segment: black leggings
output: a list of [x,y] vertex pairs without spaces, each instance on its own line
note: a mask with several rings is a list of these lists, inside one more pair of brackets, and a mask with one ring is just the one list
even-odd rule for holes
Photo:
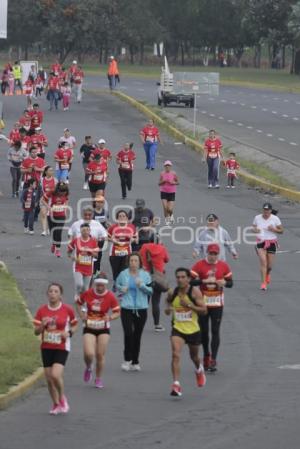
[[112,270],[113,278],[114,282],[120,273],[122,271],[127,268],[128,256],[110,256],[110,262]]
[[18,193],[19,189],[20,179],[21,175],[21,171],[20,167],[16,167],[12,166],[11,168],[10,166],[10,171],[12,178],[12,194],[14,195]]
[[[220,342],[220,329],[223,312],[223,307],[211,307],[207,309],[208,311],[207,315],[199,315],[199,323],[201,331],[201,336],[204,354],[205,357],[211,354],[212,359],[216,359]],[[211,321],[211,352],[209,349],[209,321]]]
[[61,246],[62,236],[62,232],[64,227],[65,221],[65,217],[55,217],[54,221],[50,216],[49,218],[48,216],[48,226],[52,236],[52,243],[58,248],[62,247]]
[[139,355],[140,351],[141,339],[143,331],[147,318],[147,309],[133,310],[125,309],[121,308],[121,320],[123,328],[124,334],[124,361],[132,361],[132,364],[139,364]]
[[102,249],[104,245],[105,242],[103,241],[99,241],[98,244],[99,249],[100,249],[97,256],[97,260],[94,261],[93,268],[93,273],[94,275],[97,271],[101,271],[100,270],[102,255]]
[[159,325],[160,321],[160,304],[161,292],[157,291],[159,290],[154,289],[151,299],[152,307],[152,312],[154,323],[155,326]]
[[129,192],[130,190],[131,192],[132,184],[132,170],[125,170],[119,169],[119,174],[121,182],[122,196],[122,198],[126,198],[126,186]]

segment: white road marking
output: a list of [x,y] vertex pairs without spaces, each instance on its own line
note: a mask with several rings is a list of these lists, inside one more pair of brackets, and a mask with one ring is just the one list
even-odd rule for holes
[[298,121],[300,119],[297,117],[293,117],[294,122],[295,121]]
[[234,105],[238,103],[236,101],[232,101],[232,102],[230,103]]
[[227,123],[233,123],[233,120],[231,119],[226,120],[229,122]]
[[293,146],[297,146],[298,144],[294,142],[289,142],[289,144]]
[[223,99],[220,101],[223,103],[227,103],[227,100]]
[[273,134],[269,133],[266,135],[269,137],[273,137]]
[[253,129],[253,126],[247,126],[247,129]]
[[300,102],[298,101],[297,100],[296,104],[300,105]]
[[244,126],[244,124],[240,122],[239,123],[238,121],[237,126]]
[[183,142],[174,142],[174,145],[183,145]]
[[286,141],[285,140],[284,138],[280,137],[277,139],[282,142]]
[[201,113],[206,114],[207,112],[208,111],[202,110]]
[[300,364],[295,364],[293,365],[284,365],[277,367],[280,369],[298,370],[300,370]]
[[257,134],[258,133],[262,133],[262,130],[258,129],[256,129]]
[[262,108],[263,113],[264,112],[267,112],[269,110],[266,108]]
[[245,106],[245,103],[240,103],[241,106]]
[[284,99],[285,104],[286,103],[290,101],[288,99]]
[[257,106],[253,105],[255,106],[251,106],[252,109],[257,109]]
[[272,114],[277,114],[279,112],[275,111],[272,111]]
[[225,118],[222,116],[217,117],[221,120],[223,120]]
[[282,116],[283,118],[287,118],[290,117],[286,114],[283,114]]
[[273,97],[273,100],[279,100],[279,98],[277,97]]
[[146,90],[142,88],[138,88],[137,90],[141,92],[144,92]]
[[215,117],[215,114],[211,113],[210,114],[209,113],[210,117]]

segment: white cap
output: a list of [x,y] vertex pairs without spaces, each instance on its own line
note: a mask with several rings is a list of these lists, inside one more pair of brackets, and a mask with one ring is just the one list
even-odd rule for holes
[[107,142],[105,140],[101,138],[102,139],[99,139],[98,143],[100,144],[104,144]]
[[110,59],[114,59],[114,56],[112,55],[111,54]]
[[164,163],[164,166],[172,166],[173,165],[171,161],[170,160],[166,160]]
[[77,61],[75,60],[74,59],[73,64],[77,64]]

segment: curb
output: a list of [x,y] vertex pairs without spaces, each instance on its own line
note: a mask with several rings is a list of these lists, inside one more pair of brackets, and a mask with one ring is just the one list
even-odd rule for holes
[[[196,151],[203,154],[203,146],[195,140],[187,136],[181,131],[180,131],[173,126],[169,124],[150,109],[132,97],[118,91],[114,91],[113,94],[123,100],[130,104],[149,118],[153,119],[175,138],[180,139],[186,144],[193,148]],[[252,187],[257,187],[269,190],[282,196],[290,200],[296,201],[300,201],[300,192],[295,190],[285,188],[262,179],[248,173],[244,170],[240,169],[239,172],[239,176],[244,182]]]
[[[43,379],[44,375],[44,370],[40,367],[32,374],[28,376],[22,381],[16,385],[10,388],[7,393],[0,394],[0,410],[7,408],[11,403],[19,398],[24,395],[39,383]],[[25,301],[21,300],[24,306],[25,312],[29,318],[32,323],[33,319],[31,314]],[[0,261],[0,269],[8,274],[9,272],[6,265],[3,261]],[[16,288],[16,293],[20,295],[20,293]]]

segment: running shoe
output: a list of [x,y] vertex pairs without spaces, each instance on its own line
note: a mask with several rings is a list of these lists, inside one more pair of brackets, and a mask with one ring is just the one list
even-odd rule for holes
[[137,372],[141,371],[141,368],[139,364],[131,364],[130,369],[130,371],[137,371]]
[[46,236],[47,234],[46,230],[45,232],[44,230],[41,234],[41,236]]
[[171,386],[171,391],[170,395],[176,397],[180,397],[182,396],[182,392],[181,387],[179,383],[173,383],[172,388]]
[[198,371],[195,372],[197,385],[199,387],[204,387],[206,383],[206,377],[205,373],[203,369],[200,369],[202,370],[198,372]]
[[215,188],[219,188],[220,187],[219,184],[217,184],[213,187]]
[[88,183],[84,183],[83,186],[83,190],[88,190]]
[[34,231],[32,230],[30,230],[29,233],[30,235],[34,235]]
[[265,282],[264,281],[261,285],[260,289],[266,291],[267,289],[267,283]]
[[271,280],[271,276],[272,275],[268,274],[266,276],[266,284],[270,284]]
[[55,248],[56,248],[54,244],[52,244],[51,247],[51,253],[54,253],[55,252]]
[[235,189],[235,186],[233,185],[230,187],[233,189]]
[[232,187],[229,185],[227,185],[226,188],[229,189]]
[[165,330],[165,329],[162,325],[158,324],[160,325],[155,325],[155,332],[164,332]]
[[24,228],[24,233],[28,233],[29,231],[29,229],[25,227]]
[[68,413],[70,409],[66,396],[63,396],[61,400],[60,401],[59,405],[60,407],[61,413],[65,413],[64,414]]
[[85,369],[83,378],[86,383],[90,382],[92,378],[92,370],[90,367]]
[[104,388],[104,385],[101,379],[102,378],[96,378],[95,381],[95,387],[100,389]]
[[60,249],[56,248],[55,251],[55,256],[59,258],[61,257],[61,253]]
[[53,404],[53,405],[49,412],[50,415],[57,415],[61,413],[61,406],[58,404]]
[[121,369],[124,371],[129,371],[131,367],[131,361],[124,361],[121,365]]
[[204,370],[207,371],[210,365],[211,359],[211,355],[209,354],[203,357],[205,358],[203,360]]
[[208,369],[209,372],[216,372],[217,370],[217,363],[215,359],[211,359],[209,368]]
[[209,183],[208,188],[212,188],[213,187],[211,183],[210,185]]

